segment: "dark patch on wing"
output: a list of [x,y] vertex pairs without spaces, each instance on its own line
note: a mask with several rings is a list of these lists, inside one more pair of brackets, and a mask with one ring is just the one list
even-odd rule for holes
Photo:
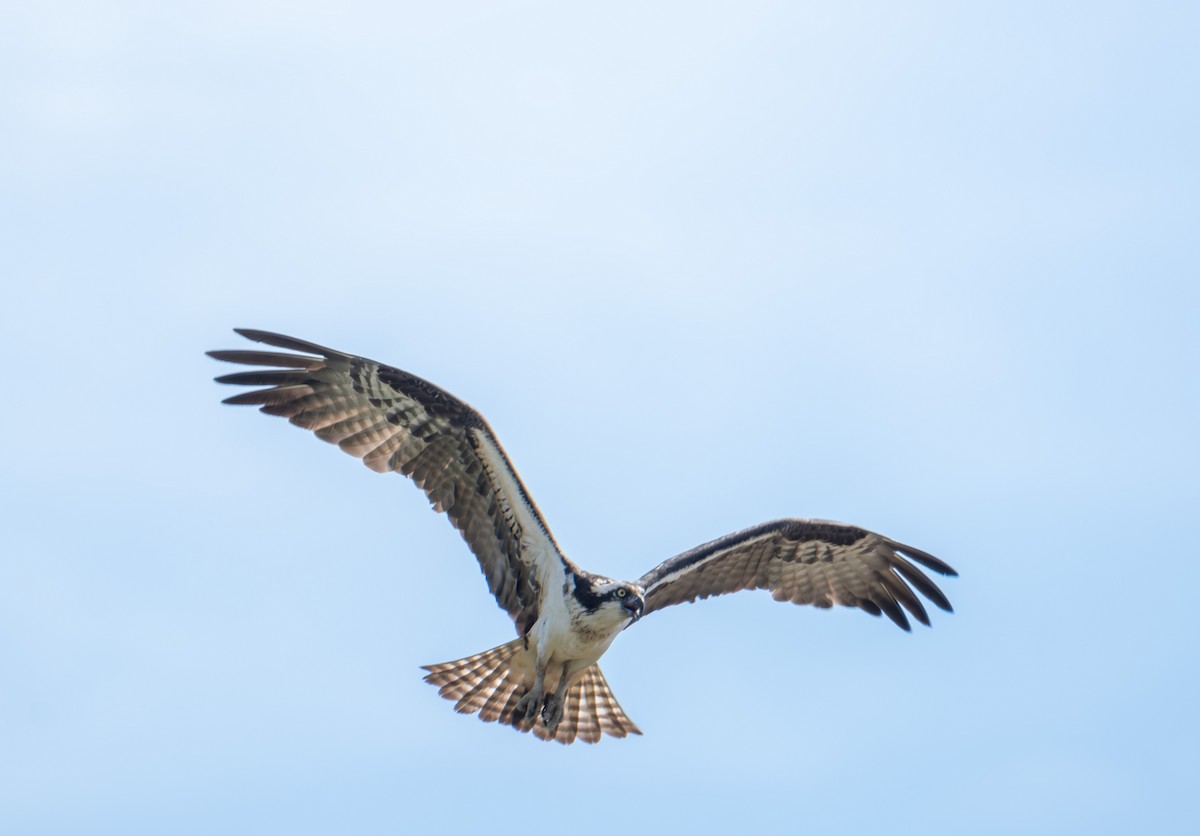
[[[522,553],[522,529],[516,514],[517,503],[523,501],[554,552],[563,558],[542,518],[487,423],[477,411],[444,390],[408,372],[291,337],[249,329],[235,329],[249,339],[315,356],[248,350],[213,351],[208,354],[222,361],[275,368],[235,373],[216,378],[220,383],[271,387],[233,395],[225,403],[258,405],[264,413],[282,416],[353,455],[378,472],[396,471],[410,477],[426,494],[436,510],[445,512],[473,551],[497,601],[513,618],[521,634],[536,621],[540,586],[532,556]],[[488,472],[487,460],[481,446],[487,440],[510,471],[519,496],[509,496],[505,487]]]
[[[412,374],[390,366],[375,364],[377,369],[376,374],[380,382],[404,393],[419,403],[432,415],[443,417],[456,426],[484,429],[487,425],[478,412],[446,391]],[[361,374],[364,367],[373,361],[358,359],[356,364],[359,368]]]
[[910,629],[905,611],[927,626],[929,618],[913,587],[943,610],[953,611],[944,594],[912,561],[945,575],[956,575],[951,567],[927,553],[858,527],[820,520],[785,519],[766,523],[724,536],[669,559],[642,577],[647,613],[670,605],[748,589],[768,589],[776,600],[825,607],[837,605],[854,606],[874,615],[885,614],[902,629]]

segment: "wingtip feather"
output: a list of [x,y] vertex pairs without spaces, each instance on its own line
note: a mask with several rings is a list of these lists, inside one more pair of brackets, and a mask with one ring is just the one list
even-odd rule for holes
[[911,559],[931,570],[948,577],[957,577],[958,573],[950,565],[928,553],[924,551],[896,541],[890,541],[890,545]]
[[256,329],[242,328],[234,328],[234,332],[252,341],[263,343],[276,347],[319,355],[329,358],[350,356],[338,351],[304,340],[273,332]]

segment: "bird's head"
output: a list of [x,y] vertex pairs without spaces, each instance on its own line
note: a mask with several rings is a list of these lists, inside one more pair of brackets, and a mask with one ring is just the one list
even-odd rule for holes
[[631,619],[630,623],[636,622],[642,615],[645,605],[644,594],[638,585],[625,583],[618,586],[612,593],[613,597],[629,615]]
[[638,584],[613,580],[596,576],[577,578],[574,592],[576,599],[589,614],[607,616],[616,624],[627,619],[626,626],[638,620],[642,615],[645,604],[644,592]]

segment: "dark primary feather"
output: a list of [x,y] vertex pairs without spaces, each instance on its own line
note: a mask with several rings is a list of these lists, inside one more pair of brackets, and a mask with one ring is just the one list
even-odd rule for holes
[[[536,620],[540,570],[531,556],[522,550],[522,537],[543,536],[550,550],[562,559],[548,529],[488,425],[475,410],[437,386],[402,370],[287,336],[250,329],[234,329],[246,338],[303,355],[255,350],[224,350],[207,352],[220,361],[270,368],[228,374],[215,378],[219,383],[263,387],[228,397],[223,403],[258,405],[264,413],[282,416],[360,459],[377,472],[395,471],[408,476],[424,491],[437,510],[445,512],[474,552],[500,606],[511,614],[521,634]],[[516,497],[488,470],[484,447],[490,444],[511,472]],[[517,510],[518,503],[525,505],[539,531],[523,533]]]
[[674,604],[749,589],[768,589],[776,600],[826,607],[841,605],[858,607],[874,615],[885,614],[905,631],[910,629],[905,610],[925,626],[931,622],[914,588],[944,611],[952,611],[950,603],[934,583],[914,565],[914,561],[942,575],[956,575],[955,571],[942,561],[925,552],[858,527],[820,520],[787,519],[769,522],[722,537],[671,558],[645,574],[639,581],[645,590],[645,614]]

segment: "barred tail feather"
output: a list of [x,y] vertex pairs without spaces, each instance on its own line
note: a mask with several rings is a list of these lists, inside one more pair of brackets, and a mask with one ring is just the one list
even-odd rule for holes
[[491,722],[503,716],[503,708],[510,703],[514,705],[526,689],[519,676],[512,675],[511,666],[515,656],[523,647],[523,639],[518,639],[464,659],[423,667],[429,672],[423,680],[439,687],[439,695],[455,702],[455,710],[461,713],[481,713],[481,718]]
[[[641,732],[625,713],[613,695],[598,666],[594,664],[580,673],[565,694],[561,721],[552,735],[542,721],[527,721],[523,712],[516,712],[516,704],[531,686],[526,665],[521,665],[516,658],[524,649],[524,639],[517,639],[492,649],[460,660],[428,666],[425,681],[439,687],[439,695],[455,702],[455,710],[463,714],[478,713],[482,721],[503,723],[523,732],[533,732],[538,738],[568,744],[578,739],[590,743],[597,743],[604,733],[619,738]],[[526,667],[524,675],[513,667]]]
[[629,719],[612,693],[598,665],[593,664],[581,673],[578,680],[569,687],[564,698],[563,715],[552,737],[546,726],[539,721],[532,730],[540,739],[569,744],[578,739],[588,743],[597,743],[604,734],[621,739],[630,734],[642,735],[640,729]]

